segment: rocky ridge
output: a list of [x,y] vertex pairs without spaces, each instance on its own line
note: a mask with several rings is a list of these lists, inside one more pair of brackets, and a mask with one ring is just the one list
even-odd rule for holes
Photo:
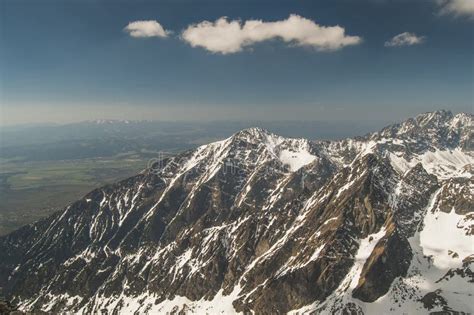
[[118,183],[97,189],[53,216],[0,238],[0,251],[5,254],[0,263],[0,284],[8,296],[24,310],[90,312],[160,313],[185,311],[199,313],[305,313],[396,314],[407,312],[411,314],[441,311],[472,312],[474,250],[472,244],[474,227],[473,138],[472,115],[439,111],[420,115],[367,136],[337,141],[314,141],[284,138],[258,128],[246,129],[225,140],[209,144],[157,162],[141,174]]

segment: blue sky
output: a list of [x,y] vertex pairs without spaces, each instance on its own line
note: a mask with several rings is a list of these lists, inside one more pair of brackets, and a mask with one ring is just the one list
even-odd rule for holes
[[[124,119],[191,120],[299,119],[312,120],[397,120],[422,112],[443,108],[473,113],[474,62],[473,57],[474,14],[468,0],[385,1],[381,0],[279,1],[239,0],[200,1],[176,0],[170,1],[0,0],[0,101],[3,124],[39,122],[64,122],[101,118]],[[347,36],[360,37],[359,42],[333,49],[308,44],[306,32],[286,40],[281,28],[276,30],[270,25],[272,35],[245,43],[237,52],[210,51],[205,47],[213,38],[203,30],[197,43],[184,40],[182,31],[206,20],[213,22],[225,16],[228,22],[239,20],[241,25],[250,20],[285,23],[292,13],[312,25],[328,27],[340,26]],[[166,37],[133,37],[123,29],[132,21],[155,21],[171,34]],[[394,46],[384,45],[395,36],[407,32],[419,39],[417,43],[401,42]],[[243,32],[226,34],[218,38],[224,46],[237,39],[232,36],[245,36]],[[319,41],[321,34],[311,28],[308,33]]]

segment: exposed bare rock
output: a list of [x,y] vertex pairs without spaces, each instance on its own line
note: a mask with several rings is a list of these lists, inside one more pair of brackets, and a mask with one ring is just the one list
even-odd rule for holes
[[279,314],[290,312],[325,314],[424,314],[428,311],[455,311],[472,313],[472,245],[474,227],[472,166],[474,159],[472,149],[472,115],[440,111],[421,115],[366,136],[336,141],[314,141],[284,138],[258,128],[246,129],[226,139],[157,162],[137,176],[97,189],[50,217],[0,238],[0,284],[8,298],[19,305],[22,311],[72,312],[86,314],[103,312],[169,314],[194,313],[232,313]]

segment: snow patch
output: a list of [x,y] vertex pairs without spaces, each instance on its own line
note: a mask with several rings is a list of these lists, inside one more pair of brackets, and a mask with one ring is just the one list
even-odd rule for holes
[[[463,215],[457,215],[453,209],[449,214],[438,210],[433,213],[430,210],[425,217],[424,222],[424,227],[420,234],[420,244],[423,250],[423,254],[427,256],[432,256],[434,261],[435,266],[442,269],[460,267],[463,259],[470,255],[474,254],[474,237],[467,234],[466,227],[468,230],[470,225],[474,224],[474,219],[468,219]],[[458,254],[453,256],[449,251]]]
[[282,163],[289,166],[291,171],[293,172],[297,171],[301,168],[313,162],[317,157],[308,152],[307,149],[303,149],[296,151],[285,149],[280,152],[279,158]]
[[422,165],[427,172],[436,176],[440,179],[448,179],[454,177],[471,177],[472,175],[469,169],[472,169],[474,164],[474,157],[468,152],[463,151],[458,148],[451,150],[437,150],[433,152],[428,151],[420,155],[415,156],[410,160],[408,160],[403,157],[391,152],[388,154],[393,168],[401,174],[405,173],[417,164],[422,162]]

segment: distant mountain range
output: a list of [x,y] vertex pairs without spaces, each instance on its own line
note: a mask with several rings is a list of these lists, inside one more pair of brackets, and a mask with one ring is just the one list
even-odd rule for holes
[[259,128],[244,129],[221,141],[211,143],[156,162],[137,176],[95,190],[50,217],[0,238],[0,284],[6,296],[24,311],[42,310],[51,312],[164,314],[169,313],[223,314],[236,313],[277,314],[425,314],[431,312],[456,312],[473,313],[474,275],[474,182],[473,178],[474,150],[473,114],[436,111],[418,116],[361,137],[330,141],[286,138]]
[[[250,122],[228,121],[194,122],[138,121],[128,120],[104,120],[87,121],[62,125],[54,124],[11,126],[0,126],[0,159],[20,159],[30,161],[65,160],[104,157],[109,157],[134,151],[160,151],[177,152],[196,147],[198,145],[225,138],[240,130],[256,125],[263,126],[275,132],[292,137],[299,136],[322,139],[330,139],[341,138],[375,130],[382,126],[383,122],[373,122],[369,123],[308,121],[304,122],[288,121]],[[334,124],[338,124],[339,128],[333,128]]]

